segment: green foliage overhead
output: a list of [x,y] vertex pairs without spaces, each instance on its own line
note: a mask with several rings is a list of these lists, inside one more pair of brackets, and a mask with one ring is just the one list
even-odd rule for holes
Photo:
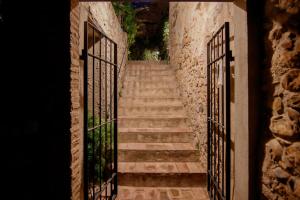
[[128,45],[129,47],[134,44],[135,40],[135,35],[136,37],[138,27],[136,21],[135,15],[135,11],[133,7],[129,1],[123,1],[125,2],[119,1],[113,1],[112,4],[116,13],[116,15],[122,19],[121,21],[123,29],[128,35]]
[[169,40],[169,23],[168,19],[166,19],[163,26],[163,46],[161,52],[163,60],[164,59],[168,59],[169,51],[168,52]]

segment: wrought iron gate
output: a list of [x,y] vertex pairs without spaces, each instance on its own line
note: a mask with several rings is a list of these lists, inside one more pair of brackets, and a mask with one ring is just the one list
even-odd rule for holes
[[229,24],[227,21],[216,33],[208,43],[207,46],[207,121],[208,159],[207,163],[208,171],[208,190],[210,199],[216,200],[230,200],[230,165],[231,161],[230,156],[230,99],[230,61],[233,60],[232,54],[230,50],[230,45]]
[[94,25],[89,22],[85,22],[84,31],[84,48],[83,52],[84,66],[84,153],[85,200],[94,200],[103,199],[107,200],[115,199],[117,194],[117,107],[117,44],[100,31]]

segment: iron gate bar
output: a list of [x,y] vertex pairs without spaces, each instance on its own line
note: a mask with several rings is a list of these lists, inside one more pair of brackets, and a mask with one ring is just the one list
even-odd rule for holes
[[89,53],[88,52],[88,56],[95,58],[108,64],[115,66],[117,66],[116,64],[109,62],[111,61],[106,61],[106,60],[99,57],[91,54]]
[[[82,53],[82,57],[84,60],[84,192],[85,200],[93,199],[94,200],[99,198],[109,200],[115,199],[117,194],[117,128],[117,79],[117,44],[100,31],[92,24],[89,22],[85,22],[84,27],[84,48]],[[96,82],[98,83],[99,91],[98,114],[96,117],[96,99]],[[92,128],[89,127],[89,98],[91,98],[92,120]],[[95,46],[97,41],[96,34],[99,38],[99,48],[100,56],[95,55],[96,51]],[[89,36],[90,30],[92,33],[92,53],[89,52]],[[89,73],[92,73],[91,81],[92,85],[91,93],[91,97],[89,97]],[[96,63],[99,71],[99,76],[96,81],[96,71],[95,63]],[[92,66],[89,68],[89,58],[92,58]],[[104,48],[104,58],[102,58],[102,48]],[[89,156],[89,148],[92,150]],[[94,135],[98,133],[98,138]],[[103,44],[102,39],[104,39],[104,47]],[[103,106],[102,101],[105,108],[102,109]],[[92,160],[88,160],[90,156]],[[98,179],[100,183],[96,183]],[[102,67],[105,67],[103,72]],[[98,115],[98,120],[95,119]],[[88,138],[90,134],[91,139]],[[99,165],[97,168],[97,162]],[[104,138],[102,137],[104,133]]]
[[[114,61],[115,65],[114,70],[114,91],[117,92],[118,90],[118,75],[117,77],[118,72],[117,65],[118,61],[117,52],[117,45],[118,44],[114,43]],[[117,153],[118,147],[118,133],[116,132],[114,132],[114,173],[117,174],[118,168],[118,151]],[[114,98],[114,119],[117,119],[118,115],[118,107],[117,109],[118,102],[118,98]],[[118,176],[115,176],[114,185],[114,195],[117,196],[118,190]],[[117,131],[118,129],[118,121],[116,120],[114,120],[114,131]]]
[[[105,129],[105,162],[107,159],[107,144],[106,146],[107,142],[107,63],[105,63],[105,98],[104,96],[105,100],[105,113],[104,117],[105,121],[105,127],[104,125]],[[105,60],[107,60],[107,38],[105,38]],[[108,195],[107,192],[107,187],[105,187],[105,198],[106,200]],[[105,181],[106,179],[106,175],[104,175]],[[105,164],[106,166],[106,161]]]
[[[102,145],[102,126],[105,124],[102,124],[102,103],[101,99],[102,95],[102,82],[100,79],[99,86],[99,108],[100,110],[98,112],[99,118],[99,122],[100,126],[98,127],[99,129],[99,143],[101,147]],[[99,43],[99,77],[101,77],[102,73],[102,61],[101,57],[102,53],[102,39],[100,36]],[[101,175],[102,177],[102,173],[101,168],[103,171],[101,164],[99,166],[99,174],[100,192],[100,199],[102,199],[102,188],[101,190],[102,184],[102,180]],[[101,157],[102,153],[102,149],[100,146],[99,155],[99,160],[103,159]]]
[[219,200],[219,199],[226,200],[230,199],[230,155],[230,75],[230,61],[232,60],[230,48],[229,27],[229,23],[227,21],[215,34],[209,41],[207,45],[207,135],[207,154],[208,158],[207,168],[208,174],[207,185],[210,199]]
[[[94,101],[95,103],[95,68],[94,63],[95,59],[91,59],[93,60],[92,64],[93,62],[92,74],[93,74],[92,78],[93,82],[92,83],[93,87],[92,100],[92,104],[93,122],[93,127],[95,126],[95,122],[94,118],[95,114]],[[94,156],[95,146],[95,129],[92,130],[93,135],[92,148],[92,166],[96,165],[95,164],[95,154]],[[95,194],[95,185],[94,172],[94,168],[92,171],[92,178],[93,188],[92,186],[93,191],[92,195],[94,198]],[[93,44],[92,42],[93,49],[93,56],[94,54],[94,50],[95,38],[94,36],[95,32],[93,28]]]
[[[85,83],[88,79],[88,62],[86,61],[88,58],[88,32],[87,34],[88,25],[86,22],[84,25],[85,32],[84,30],[84,49],[82,53],[84,61],[84,81]],[[88,199],[88,191],[89,187],[88,184],[89,180],[87,175],[88,173],[88,164],[87,160],[88,154],[88,146],[86,145],[84,145],[84,195],[86,200]],[[88,117],[85,116],[88,116],[88,103],[86,99],[87,98],[85,98],[84,103],[84,144],[86,144],[88,140],[87,129],[88,131]],[[84,97],[88,97],[88,89],[87,84],[84,84]]]

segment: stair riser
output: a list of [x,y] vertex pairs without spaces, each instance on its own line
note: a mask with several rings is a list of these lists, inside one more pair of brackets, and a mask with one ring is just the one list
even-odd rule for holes
[[155,90],[150,91],[146,91],[130,90],[124,90],[126,91],[122,91],[122,95],[124,95],[124,97],[132,97],[130,96],[139,97],[166,97],[173,96],[177,96],[180,94],[175,90],[156,90],[158,92],[155,92]]
[[193,138],[192,134],[190,133],[185,133],[179,132],[177,133],[119,133],[119,141],[125,143],[173,143],[171,142],[177,143],[181,143],[179,142],[185,143],[192,142]]
[[122,94],[131,95],[146,95],[144,96],[153,95],[165,94],[172,95],[178,95],[178,89],[176,88],[156,88],[152,89],[142,88],[130,88],[128,87],[123,90],[122,89]]
[[170,70],[128,70],[126,73],[127,76],[162,76],[164,75],[169,76],[173,76],[174,74],[174,72]]
[[125,76],[124,81],[139,81],[137,82],[147,81],[160,82],[160,81],[164,82],[168,81],[169,82],[175,82],[176,80],[174,76],[142,76],[144,77],[140,76]]
[[176,83],[173,81],[156,82],[148,81],[134,82],[136,81],[128,81],[124,83],[124,88],[127,89],[171,89],[176,88]]
[[168,70],[173,69],[168,65],[149,65],[145,66],[141,65],[128,65],[127,68],[128,71],[133,70],[142,70],[149,71],[160,70],[158,71],[164,70]]
[[141,173],[137,174],[127,173],[118,173],[118,177],[119,185],[124,186],[131,186],[142,187],[140,186],[149,187],[186,187],[205,186],[206,184],[206,174],[204,173],[191,173],[177,174],[179,173],[171,174],[155,174]]
[[139,118],[133,119],[124,119],[120,118],[119,121],[119,127],[122,128],[158,128],[173,127],[186,127],[187,121],[188,120],[184,118],[162,119],[143,119]]
[[146,107],[120,107],[119,110],[119,114],[123,116],[136,115],[174,115],[174,114],[179,115],[184,115],[185,111],[184,113],[183,107],[178,107],[180,106],[174,107],[148,107],[144,106]]
[[124,107],[129,106],[182,106],[180,99],[176,98],[136,98],[132,97],[134,98],[121,98],[119,104],[119,105]]
[[154,151],[148,150],[129,150],[119,149],[118,152],[118,157],[120,162],[195,162],[199,161],[199,152],[195,150],[152,150]]

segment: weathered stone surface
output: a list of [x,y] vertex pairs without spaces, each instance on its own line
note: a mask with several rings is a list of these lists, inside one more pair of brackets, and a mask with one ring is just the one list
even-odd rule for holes
[[278,84],[274,85],[274,90],[273,97],[276,97],[283,96],[284,90],[281,84]]
[[284,113],[283,112],[283,106],[282,101],[280,97],[276,97],[273,102],[272,108],[275,113],[280,114]]
[[300,69],[292,69],[294,70],[290,70],[287,74],[286,73],[282,80],[282,85],[284,89],[294,92],[299,92],[300,90]]
[[287,109],[287,113],[290,119],[293,121],[299,122],[300,118],[300,113],[297,111],[291,108],[287,108],[286,111]]
[[300,175],[300,142],[295,142],[297,143],[294,143],[288,147],[287,148],[285,152],[285,161],[289,163],[289,166],[293,168],[296,174]]
[[298,200],[300,197],[300,178],[295,176],[291,177],[287,182],[287,185],[289,190],[291,193],[292,194],[291,199],[294,199],[292,200],[296,199]]
[[299,13],[300,7],[300,1],[296,0],[274,0],[276,1],[271,1],[274,5],[274,7],[279,8],[279,9],[284,11],[290,14],[295,14]]
[[280,179],[284,179],[285,180],[289,178],[290,176],[290,174],[282,169],[283,168],[277,167],[273,170],[273,172],[276,178]]
[[298,121],[292,121],[288,116],[284,115],[281,115],[277,116],[273,116],[271,119],[270,130],[276,135],[280,137],[287,138],[292,138],[299,137],[300,129]]
[[300,110],[300,94],[294,94],[290,96],[287,100],[287,106],[288,106],[297,110]]
[[281,157],[283,150],[282,146],[281,145],[278,141],[279,140],[273,139],[269,141],[266,145],[266,152],[265,152],[270,159],[274,161],[278,161]]
[[[233,4],[216,2],[210,3],[200,2],[171,2],[169,15],[170,17],[170,61],[171,65],[176,71],[176,76],[179,82],[180,90],[184,105],[188,111],[188,115],[191,120],[191,126],[195,134],[194,144],[200,147],[201,157],[206,161],[206,129],[207,121],[206,117],[207,85],[206,68],[207,60],[207,43],[217,29],[223,25],[225,21],[232,22],[233,16]],[[231,22],[231,30],[234,30]],[[231,45],[233,45],[233,41],[231,41]]]
[[[300,182],[299,163],[300,153],[299,142],[300,96],[300,36],[299,38],[300,23],[299,19],[300,13],[300,0],[275,0],[271,1],[265,1],[266,14],[265,23],[268,26],[266,34],[269,41],[265,42],[266,63],[270,63],[269,70],[265,77],[272,77],[271,81],[267,79],[264,88],[274,87],[274,91],[270,96],[272,95],[273,99],[271,97],[272,104],[269,103],[270,97],[265,102],[268,106],[272,105],[272,114],[270,126],[271,133],[275,139],[270,140],[277,140],[281,148],[280,154],[277,154],[276,159],[271,159],[272,155],[269,151],[271,145],[278,146],[276,142],[270,143],[266,143],[265,155],[263,164],[262,185],[262,193],[266,199],[275,200],[299,200]],[[268,89],[263,90],[268,92]]]

